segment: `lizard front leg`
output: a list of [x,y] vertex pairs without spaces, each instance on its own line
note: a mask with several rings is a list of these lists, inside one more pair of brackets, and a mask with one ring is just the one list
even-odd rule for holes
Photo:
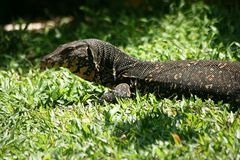
[[130,87],[127,83],[121,83],[119,84],[110,91],[107,92],[103,94],[100,98],[100,102],[106,101],[107,102],[116,102],[116,99],[119,98],[130,98],[131,94]]

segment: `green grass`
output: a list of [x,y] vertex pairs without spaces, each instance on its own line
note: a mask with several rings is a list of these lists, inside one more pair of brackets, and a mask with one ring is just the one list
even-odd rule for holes
[[187,4],[183,1],[179,4],[173,3],[165,6],[165,10],[161,11],[156,10],[139,12],[132,10],[121,10],[117,13],[105,8],[93,10],[85,6],[80,8],[85,14],[86,19],[79,19],[76,23],[59,26],[53,29],[39,32],[31,32],[23,30],[6,33],[0,29],[0,40],[1,44],[0,53],[1,64],[0,75],[0,159],[127,159],[240,159],[240,112],[229,112],[229,104],[215,103],[211,100],[202,100],[196,97],[188,99],[157,99],[153,94],[139,95],[134,99],[119,100],[117,104],[98,103],[97,99],[107,89],[102,86],[88,82],[72,74],[67,69],[39,71],[39,58],[53,50],[57,45],[73,40],[87,38],[97,38],[111,42],[129,54],[143,60],[162,61],[182,59],[212,59],[236,61],[240,59],[240,45],[239,40],[240,34],[239,19],[240,13],[237,8],[230,10],[212,5],[208,5],[201,2]]

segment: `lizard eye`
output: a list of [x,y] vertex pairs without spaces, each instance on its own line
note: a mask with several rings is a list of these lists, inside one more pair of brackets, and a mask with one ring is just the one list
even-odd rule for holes
[[67,47],[69,48],[65,48],[62,52],[62,55],[65,56],[69,55],[73,50],[73,48],[71,47]]
[[73,47],[69,47],[65,49],[65,52],[71,52],[75,49]]

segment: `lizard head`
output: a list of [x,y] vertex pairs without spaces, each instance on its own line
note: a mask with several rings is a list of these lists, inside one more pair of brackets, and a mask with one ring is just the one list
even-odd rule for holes
[[91,46],[83,40],[79,40],[81,41],[75,41],[61,45],[55,50],[51,53],[45,56],[41,59],[41,69],[48,68],[56,68],[61,67],[68,68],[70,71],[84,79],[92,81],[94,77],[97,70],[96,65],[94,61],[94,48],[91,48]]

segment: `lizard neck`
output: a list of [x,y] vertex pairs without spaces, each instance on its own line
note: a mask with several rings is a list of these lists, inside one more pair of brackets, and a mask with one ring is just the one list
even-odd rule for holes
[[119,81],[121,76],[120,75],[124,73],[127,70],[131,68],[131,66],[134,66],[134,64],[140,62],[140,61],[126,54],[114,46],[109,43],[101,41],[94,39],[90,39],[86,42],[92,47],[93,53],[93,60],[96,69],[95,74],[93,81],[97,83],[111,88],[115,86],[118,82]]
[[121,82],[122,82],[122,75],[128,71],[135,66],[136,63],[140,63],[140,61],[136,59],[129,56],[123,52],[115,48],[111,51],[113,52],[108,52],[103,54],[103,58],[100,64],[100,69],[99,71],[102,83],[104,85],[111,88],[112,87]]

